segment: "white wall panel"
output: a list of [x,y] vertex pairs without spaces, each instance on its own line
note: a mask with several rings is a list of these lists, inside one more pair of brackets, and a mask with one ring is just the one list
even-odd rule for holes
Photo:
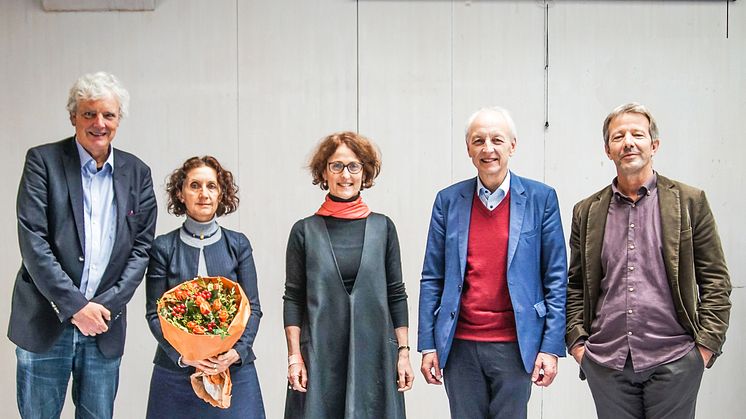
[[252,241],[257,268],[261,302],[264,314],[254,347],[258,358],[257,365],[268,418],[282,418],[285,397],[287,365],[287,356],[282,319],[282,297],[284,290],[286,242],[293,223],[314,213],[323,201],[324,193],[311,183],[312,178],[305,168],[313,148],[321,138],[335,131],[356,129],[356,3],[347,1],[325,0],[302,2],[286,0],[266,2],[238,2],[239,112],[239,185],[241,189],[240,228]]
[[415,349],[417,342],[417,303],[419,296],[419,282],[431,208],[437,191],[451,183],[452,140],[451,135],[451,4],[447,2],[386,2],[364,1],[359,3],[359,74],[360,132],[370,137],[381,149],[383,166],[375,187],[364,192],[365,198],[374,211],[385,213],[395,222],[400,239],[403,273],[409,297],[411,362],[416,376],[414,388],[407,395],[406,406],[410,417],[442,417],[448,408],[444,387],[427,385],[419,372],[420,358]]
[[509,165],[517,174],[543,181],[544,147],[543,143],[544,109],[544,12],[539,2],[531,1],[518,2],[498,1],[458,1],[453,3],[453,136],[454,140],[453,179],[458,180],[475,176],[476,171],[467,155],[464,139],[465,120],[476,110],[485,106],[501,106],[511,111],[518,135],[517,149]]
[[[192,155],[212,153],[230,168],[238,166],[237,143],[236,29],[235,2],[222,0],[208,3],[190,0],[186,1],[163,1],[155,12],[109,12],[45,13],[37,1],[3,2],[0,13],[4,35],[0,41],[3,53],[2,78],[6,94],[0,105],[5,116],[0,123],[5,134],[3,161],[13,174],[2,186],[4,196],[15,197],[26,148],[43,143],[61,139],[74,133],[66,114],[67,91],[78,76],[84,73],[105,70],[116,74],[131,93],[130,116],[122,121],[114,145],[137,155],[151,166],[156,194],[160,208],[157,234],[162,234],[176,227],[181,221],[165,212],[164,180],[167,174]],[[122,363],[120,388],[115,408],[119,417],[144,417],[155,344],[144,319],[144,286],[138,289],[129,307],[128,338]],[[0,297],[4,307],[9,307],[12,283],[20,262],[16,240],[4,241],[2,272],[6,282]],[[15,212],[12,198],[2,207],[4,230],[15,231]],[[11,343],[6,339],[1,342],[3,363],[12,372],[15,364]],[[16,413],[14,391],[8,391],[3,400],[9,415]],[[4,389],[15,389],[14,374],[5,374],[1,380]],[[72,417],[74,409],[69,398],[62,417]],[[2,310],[0,322],[6,328],[9,310]]]

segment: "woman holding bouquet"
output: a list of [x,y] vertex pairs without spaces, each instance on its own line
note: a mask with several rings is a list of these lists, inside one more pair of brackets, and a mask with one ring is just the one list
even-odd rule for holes
[[[251,245],[244,234],[219,227],[217,217],[236,211],[239,201],[231,172],[223,168],[213,156],[191,157],[172,173],[167,183],[168,211],[177,216],[186,215],[186,219],[180,228],[156,238],[151,249],[150,262],[146,277],[147,306],[146,315],[151,331],[158,342],[151,381],[147,413],[148,418],[265,418],[262,397],[254,364],[255,356],[252,350],[252,345],[258,329],[261,312]],[[231,349],[217,356],[206,359],[185,359],[164,339],[157,311],[157,301],[167,290],[198,276],[222,276],[239,283],[249,300],[251,314],[243,334]],[[227,410],[211,406],[196,395],[190,381],[190,375],[197,370],[208,376],[219,374],[228,369],[233,383],[231,405]]]
[[405,418],[403,392],[410,389],[414,378],[409,358],[407,297],[402,279],[399,244],[394,223],[384,215],[371,212],[360,195],[362,189],[371,187],[380,170],[380,159],[376,149],[368,139],[353,132],[341,132],[325,137],[318,146],[309,164],[314,183],[329,192],[319,210],[313,215],[297,222],[292,229],[287,247],[284,304],[284,320],[288,351],[288,388],[284,418]]

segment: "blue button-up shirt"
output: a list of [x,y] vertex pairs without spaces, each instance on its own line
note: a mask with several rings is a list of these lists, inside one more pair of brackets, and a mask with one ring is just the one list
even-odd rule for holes
[[497,189],[493,192],[489,191],[482,183],[477,175],[477,194],[480,200],[489,211],[494,210],[506,196],[510,188],[510,172],[508,171],[503,181]]
[[116,235],[116,204],[113,185],[114,153],[110,148],[109,156],[101,169],[97,169],[96,162],[76,140],[76,144],[80,158],[83,193],[84,227],[85,236],[84,241],[84,266],[79,289],[89,300],[95,295],[105,270],[108,265]]

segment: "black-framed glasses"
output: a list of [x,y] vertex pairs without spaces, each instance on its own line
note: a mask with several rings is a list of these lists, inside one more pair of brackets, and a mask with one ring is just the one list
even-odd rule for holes
[[328,167],[331,172],[335,174],[342,173],[346,167],[350,174],[356,174],[361,172],[363,168],[363,163],[355,161],[345,164],[339,161],[328,162]]

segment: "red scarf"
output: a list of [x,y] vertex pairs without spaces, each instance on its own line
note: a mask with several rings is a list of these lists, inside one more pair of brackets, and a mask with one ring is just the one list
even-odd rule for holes
[[368,206],[363,202],[361,196],[350,202],[338,202],[334,201],[327,195],[324,202],[316,213],[316,215],[323,216],[330,216],[343,219],[359,219],[366,218],[371,212]]

